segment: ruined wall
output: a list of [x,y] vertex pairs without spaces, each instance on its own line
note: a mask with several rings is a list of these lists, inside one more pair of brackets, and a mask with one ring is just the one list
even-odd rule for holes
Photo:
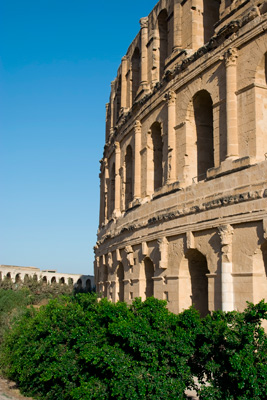
[[248,301],[257,301],[267,296],[267,211],[267,160],[267,42],[266,38],[267,16],[267,1],[225,0],[212,2],[205,0],[160,0],[148,16],[140,20],[140,30],[122,60],[116,79],[112,82],[110,100],[107,106],[106,142],[100,171],[101,187],[100,220],[95,255],[95,276],[98,290],[113,301],[122,300],[129,302],[138,295],[144,299],[151,295],[168,301],[169,310],[178,312],[194,303],[203,316],[209,311],[220,308],[224,310],[243,309]]

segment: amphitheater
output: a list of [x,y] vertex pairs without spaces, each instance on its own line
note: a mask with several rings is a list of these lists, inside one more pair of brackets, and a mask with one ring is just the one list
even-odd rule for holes
[[244,309],[247,301],[256,302],[267,297],[267,107],[267,0],[160,0],[149,15],[140,19],[140,30],[122,60],[115,79],[111,84],[110,100],[106,107],[106,134],[103,158],[100,162],[100,217],[97,241],[95,248],[95,277],[98,291],[112,301],[123,300],[129,303],[136,297],[146,298],[150,296],[167,300],[169,310],[179,312],[193,304],[204,315],[216,309],[227,311]]
[[41,270],[35,267],[28,267],[5,265],[0,265],[0,281],[6,280],[10,280],[14,283],[19,283],[26,282],[31,278],[39,282],[41,281],[45,284],[52,284],[56,283],[61,284],[73,285],[77,287],[89,290],[93,289],[94,285],[94,277],[89,275],[72,274],[62,273],[58,273],[55,269],[45,270]]

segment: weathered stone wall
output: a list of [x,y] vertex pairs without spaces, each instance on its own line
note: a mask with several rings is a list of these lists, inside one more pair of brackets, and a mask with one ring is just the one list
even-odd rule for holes
[[140,20],[141,29],[123,58],[116,80],[112,83],[110,101],[107,105],[106,143],[100,171],[101,189],[100,220],[95,255],[95,274],[97,289],[110,299],[130,302],[135,296],[145,298],[151,295],[168,301],[169,309],[178,312],[194,303],[203,314],[215,309],[242,310],[248,301],[257,301],[267,296],[267,185],[267,42],[266,38],[267,16],[267,2],[250,0],[225,0],[212,2],[204,0],[161,0],[147,17]]

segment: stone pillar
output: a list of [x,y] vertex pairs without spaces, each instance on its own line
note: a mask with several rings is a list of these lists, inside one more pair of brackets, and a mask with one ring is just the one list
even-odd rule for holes
[[239,154],[238,149],[238,140],[237,117],[237,100],[236,96],[237,84],[237,61],[238,53],[236,48],[230,48],[225,54],[226,80],[226,116],[227,138],[227,158],[232,157],[238,157]]
[[168,241],[165,236],[162,238],[158,239],[159,252],[160,258],[159,264],[159,268],[163,269],[167,269],[168,267]]
[[104,211],[104,223],[106,224],[108,220],[108,182],[109,178],[108,163],[107,159],[106,158],[103,160],[104,172],[104,207],[103,205]]
[[137,199],[141,198],[141,157],[140,153],[141,147],[141,125],[140,121],[136,120],[134,127],[134,139],[135,137],[134,146],[134,196],[134,200]]
[[121,107],[123,108],[127,108],[127,77],[126,79],[127,71],[127,65],[128,59],[127,61],[127,56],[125,56],[122,58],[121,67]]
[[141,85],[142,89],[146,89],[148,81],[148,60],[147,53],[148,33],[148,19],[149,18],[145,17],[140,19],[141,33]]
[[222,302],[222,310],[226,312],[234,310],[234,295],[233,288],[232,265],[232,239],[234,230],[231,225],[227,225],[218,227],[219,233],[221,240],[221,280]]
[[171,91],[170,91],[167,96],[168,112],[168,148],[167,171],[167,185],[176,181],[176,156],[175,133],[175,127],[176,115],[175,110],[176,96],[175,92]]
[[111,82],[111,87],[110,104],[110,111],[111,115],[110,116],[110,133],[112,133],[114,128],[115,121],[114,120],[114,109],[115,91],[115,80]]
[[121,187],[120,182],[120,172],[119,174],[120,168],[120,146],[119,142],[115,142],[114,146],[115,148],[115,205],[114,209],[115,215],[116,216],[120,215],[120,203],[121,199],[120,192]]
[[173,14],[174,12],[173,19],[173,47],[172,51],[174,52],[177,51],[182,48],[182,28],[181,30],[182,22],[181,16],[182,10],[181,1],[179,0],[174,0],[174,7]]

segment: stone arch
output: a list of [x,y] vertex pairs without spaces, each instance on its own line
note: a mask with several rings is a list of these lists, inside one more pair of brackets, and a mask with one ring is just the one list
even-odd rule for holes
[[111,218],[113,212],[115,207],[115,163],[112,163],[109,180],[109,218]]
[[91,286],[91,280],[88,278],[86,281],[86,290],[87,292],[91,292],[92,287]]
[[17,273],[15,277],[15,283],[20,283],[21,281],[21,274],[19,273]]
[[51,279],[51,284],[56,284],[56,278],[54,275]]
[[42,282],[45,286],[47,283],[47,277],[45,276],[43,276],[42,281]]
[[214,26],[219,20],[219,18],[220,0],[213,0],[212,2],[209,0],[203,0],[203,28],[204,44],[208,42],[214,34]]
[[159,13],[157,21],[158,22],[159,42],[159,78],[161,79],[164,73],[165,65],[165,61],[168,56],[168,14],[166,9],[164,9]]
[[24,276],[24,283],[30,282],[29,281],[29,276],[30,275],[26,274]]
[[77,288],[80,289],[82,288],[82,281],[80,277],[77,281]]
[[59,283],[62,285],[66,284],[65,283],[65,279],[66,278],[62,277],[59,279]]
[[116,274],[117,282],[117,297],[119,301],[124,301],[124,267],[122,263],[123,262],[119,262],[119,264],[117,268]]
[[9,280],[11,280],[11,274],[9,271],[6,275],[6,279]]
[[73,278],[69,277],[68,280],[68,284],[69,286],[73,286]]
[[132,104],[134,104],[135,98],[136,98],[140,83],[141,79],[141,70],[140,66],[141,62],[141,56],[140,52],[139,47],[136,47],[134,51],[131,59],[132,75]]
[[133,155],[132,148],[129,144],[126,149],[125,162],[125,209],[127,209],[130,205],[130,203],[133,199]]
[[188,140],[188,156],[189,158],[188,163],[190,166],[190,172],[191,178],[195,178],[196,181],[200,181],[206,179],[206,173],[208,169],[214,167],[214,152],[213,129],[213,104],[211,96],[209,92],[205,90],[201,90],[196,92],[189,104],[187,115],[187,131],[186,140]]
[[161,126],[159,122],[154,122],[152,126],[151,127],[151,134],[153,153],[153,173],[154,191],[162,186],[163,176],[163,142],[162,137]]
[[153,279],[154,275],[154,265],[152,261],[149,257],[146,257],[144,260],[144,265],[145,285],[145,298],[150,298],[148,297],[154,296],[154,283]]
[[190,249],[185,255],[182,260],[180,265],[179,272],[179,310],[181,311],[193,305],[199,310],[201,316],[203,317],[208,314],[208,279],[207,274],[209,274],[208,266],[206,257],[200,252],[196,249]]

